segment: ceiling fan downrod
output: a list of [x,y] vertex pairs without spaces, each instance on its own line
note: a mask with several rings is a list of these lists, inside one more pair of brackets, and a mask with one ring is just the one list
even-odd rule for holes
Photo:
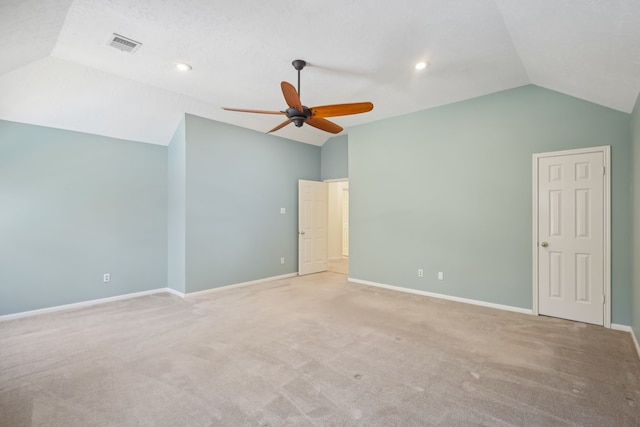
[[306,61],[298,59],[293,61],[292,62],[293,67],[297,70],[298,76],[298,86],[297,90],[298,92],[298,96],[300,96],[300,72],[306,65]]

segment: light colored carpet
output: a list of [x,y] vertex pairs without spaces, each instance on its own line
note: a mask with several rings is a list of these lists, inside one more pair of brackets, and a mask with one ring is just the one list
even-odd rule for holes
[[348,257],[343,257],[339,259],[328,259],[328,271],[348,275]]
[[351,284],[339,273],[322,273],[183,299],[163,294],[0,323],[0,426],[337,426],[640,426],[640,365],[628,333],[556,319],[524,315]]

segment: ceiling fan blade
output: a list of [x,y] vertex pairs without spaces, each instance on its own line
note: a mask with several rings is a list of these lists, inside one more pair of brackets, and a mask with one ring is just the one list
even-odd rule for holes
[[307,119],[305,123],[312,126],[324,131],[336,134],[341,132],[343,129],[342,127],[328,120],[322,118],[316,117],[312,117]]
[[303,111],[303,107],[298,93],[293,85],[285,81],[281,81],[281,88],[285,99],[289,107],[294,108],[300,111]]
[[286,120],[277,126],[267,132],[267,133],[271,133],[276,131],[284,127],[290,123],[292,122],[290,120]]
[[367,112],[372,110],[374,106],[371,102],[360,102],[358,103],[339,104],[319,106],[310,108],[312,117],[318,118],[327,117],[331,117],[357,114]]
[[262,110],[244,109],[240,109],[223,107],[221,108],[228,111],[243,112],[253,113],[266,114],[275,114],[279,115],[286,114],[285,112],[281,111],[270,111]]

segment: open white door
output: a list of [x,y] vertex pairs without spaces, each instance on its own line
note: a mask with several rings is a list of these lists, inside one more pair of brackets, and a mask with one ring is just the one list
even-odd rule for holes
[[299,180],[299,248],[298,275],[304,275],[327,270],[327,251],[328,225],[327,213],[328,209],[327,200],[328,191],[327,184],[323,182]]
[[534,203],[537,207],[534,216],[535,261],[534,274],[537,279],[537,291],[534,295],[537,305],[538,313],[587,323],[609,326],[609,305],[608,206],[608,146],[593,149],[575,150],[534,155]]

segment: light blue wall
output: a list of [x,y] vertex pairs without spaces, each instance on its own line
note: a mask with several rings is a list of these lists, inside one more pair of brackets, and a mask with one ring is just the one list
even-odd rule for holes
[[[631,116],[533,86],[525,87],[353,128],[349,135],[333,138],[321,148],[188,115],[177,130],[169,148],[61,130],[0,121],[0,315],[170,286],[184,293],[285,274],[297,271],[297,179],[351,178],[351,277],[520,307],[531,308],[531,153],[603,145],[612,145],[613,217],[613,322],[640,328],[640,267],[631,263],[640,251],[640,227],[631,228],[632,201],[639,221],[640,195],[631,192],[632,165],[640,171],[640,113],[638,105]],[[112,273],[112,283],[102,284],[102,273]],[[445,271],[445,281],[435,280],[436,271]],[[417,279],[416,269],[425,269],[425,278]]]
[[340,135],[329,139],[321,148],[321,179],[324,180],[348,178],[348,135]]
[[185,293],[186,268],[185,264],[186,238],[186,216],[186,139],[185,120],[183,119],[177,129],[168,147],[167,157],[168,177],[168,286],[180,292]]
[[[320,147],[304,144],[187,114],[186,119],[186,291],[191,292],[291,273],[297,272],[297,227],[298,179],[320,180]],[[280,214],[280,208],[286,208],[286,215]],[[285,265],[280,264],[280,257],[285,257]]]
[[[532,153],[606,145],[612,146],[612,322],[627,325],[631,323],[631,187],[631,157],[629,115],[531,85],[470,100],[352,128],[349,133],[350,233],[351,240],[350,277],[365,280],[529,309],[532,305]],[[425,278],[417,278],[418,268],[424,269]],[[444,281],[437,280],[437,271],[444,271]]]
[[[0,315],[166,287],[167,240],[166,147],[145,144],[50,128],[0,121]],[[111,283],[103,284],[103,273],[111,273]]]
[[633,266],[633,329],[637,339],[640,341],[640,95],[639,95],[631,116],[631,125],[633,161],[633,184],[632,188],[633,212],[633,250],[632,252]]

